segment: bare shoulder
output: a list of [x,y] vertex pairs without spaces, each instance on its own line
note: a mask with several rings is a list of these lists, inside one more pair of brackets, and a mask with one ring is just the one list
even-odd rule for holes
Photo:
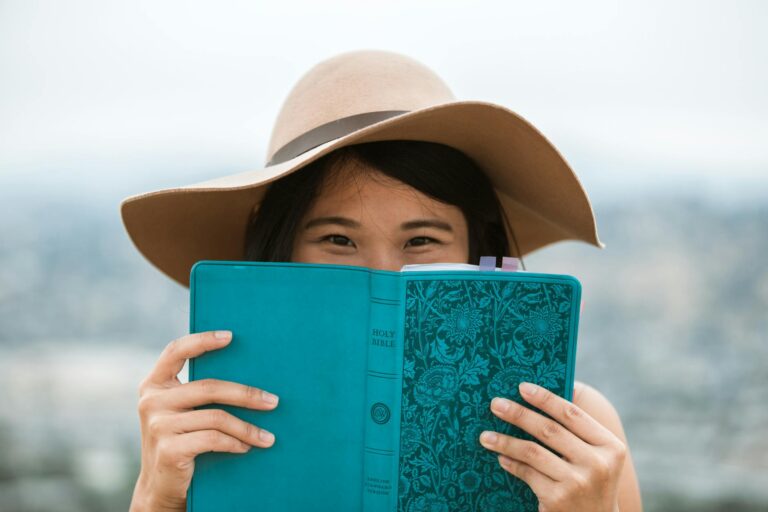
[[599,391],[593,387],[579,381],[574,381],[573,403],[583,410],[620,439],[626,445],[626,457],[619,483],[619,511],[624,512],[642,512],[641,496],[637,477],[629,447],[619,414],[611,402]]

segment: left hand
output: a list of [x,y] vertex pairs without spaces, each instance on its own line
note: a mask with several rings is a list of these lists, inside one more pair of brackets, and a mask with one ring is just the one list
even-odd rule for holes
[[521,384],[520,389],[522,398],[555,419],[550,419],[516,402],[499,397],[494,398],[491,404],[491,411],[501,419],[522,429],[561,454],[563,458],[533,441],[524,440],[496,432],[483,432],[480,437],[481,444],[491,450],[499,453],[499,462],[505,470],[527,483],[538,497],[541,512],[578,511],[601,512],[618,512],[618,485],[627,450],[626,446],[619,438],[576,405],[539,386],[533,385],[534,393],[526,392],[526,386]]

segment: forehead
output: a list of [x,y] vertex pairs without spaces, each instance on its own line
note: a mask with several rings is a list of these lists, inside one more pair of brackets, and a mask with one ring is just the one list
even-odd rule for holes
[[463,219],[460,209],[437,200],[409,185],[382,173],[374,168],[366,167],[358,162],[348,162],[342,167],[330,171],[320,188],[313,204],[309,211],[309,215],[324,215],[329,214],[344,215],[359,219],[369,217],[397,218],[428,215],[457,220],[457,215]]

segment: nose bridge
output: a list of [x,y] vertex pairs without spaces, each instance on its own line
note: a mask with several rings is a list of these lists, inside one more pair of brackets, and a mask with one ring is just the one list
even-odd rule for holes
[[381,270],[399,271],[404,263],[403,254],[395,244],[383,238],[373,246],[369,248],[364,258],[364,266],[371,268]]
[[389,255],[378,255],[369,259],[365,262],[365,266],[373,269],[382,270],[399,271],[403,265],[401,258],[396,258]]

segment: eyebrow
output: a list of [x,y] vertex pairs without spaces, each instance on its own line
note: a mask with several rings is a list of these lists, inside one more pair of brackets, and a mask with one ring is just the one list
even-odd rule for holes
[[[334,224],[352,228],[360,228],[360,223],[351,219],[339,216],[329,216],[316,218],[309,221],[305,224],[304,229],[309,229],[317,226]],[[448,232],[453,232],[451,225],[447,222],[436,219],[418,219],[406,222],[401,224],[401,230],[409,230],[427,227],[436,228]]]

